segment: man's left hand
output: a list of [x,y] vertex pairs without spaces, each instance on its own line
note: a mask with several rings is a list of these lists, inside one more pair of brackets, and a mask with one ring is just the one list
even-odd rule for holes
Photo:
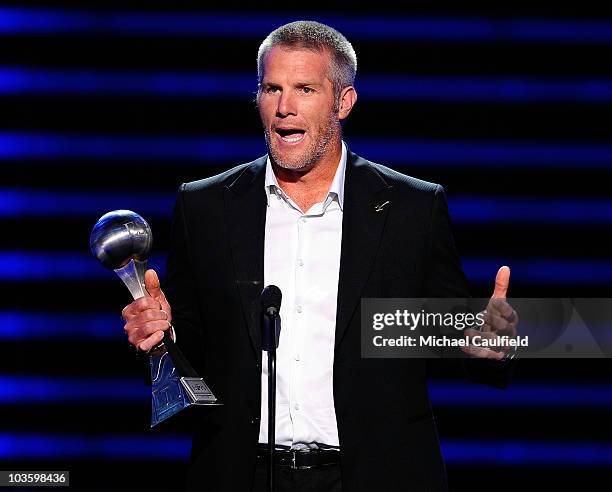
[[[496,275],[494,292],[484,312],[484,323],[481,330],[469,329],[465,330],[464,335],[471,341],[474,336],[478,336],[482,338],[495,339],[502,336],[507,336],[511,338],[516,337],[517,333],[518,316],[516,312],[506,300],[506,296],[509,284],[510,274],[510,269],[506,266],[502,266]],[[475,346],[471,344],[466,347],[461,347],[462,351],[474,357],[501,360],[512,347],[505,345],[493,348]]]

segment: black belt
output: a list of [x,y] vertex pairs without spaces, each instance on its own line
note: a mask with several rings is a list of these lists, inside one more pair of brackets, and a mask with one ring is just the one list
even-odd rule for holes
[[[280,466],[289,467],[293,469],[308,469],[331,465],[336,465],[340,463],[340,452],[336,450],[318,449],[292,450],[276,449],[274,454],[275,460],[275,465]],[[267,463],[269,450],[267,446],[258,446],[257,462],[262,464]]]

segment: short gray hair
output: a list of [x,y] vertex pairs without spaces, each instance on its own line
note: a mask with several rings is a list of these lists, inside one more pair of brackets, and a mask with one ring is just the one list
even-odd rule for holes
[[289,48],[300,48],[319,51],[328,50],[331,56],[330,79],[337,98],[343,88],[354,85],[357,68],[357,59],[356,54],[350,42],[340,33],[327,25],[313,21],[296,21],[284,25],[271,32],[261,44],[259,48],[257,60],[258,68],[258,81],[260,85],[264,75],[264,59],[268,52],[275,46],[281,46]]

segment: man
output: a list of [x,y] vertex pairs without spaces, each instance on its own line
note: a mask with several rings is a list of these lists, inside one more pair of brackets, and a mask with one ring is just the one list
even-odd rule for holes
[[[445,490],[444,468],[427,393],[423,359],[362,359],[360,349],[360,298],[365,297],[468,297],[468,288],[452,239],[445,198],[440,186],[408,177],[352,154],[341,139],[341,122],[348,117],[358,98],[355,88],[356,56],[351,44],[337,31],[316,22],[292,22],[272,32],[261,45],[258,57],[259,88],[257,100],[269,154],[208,179],[181,186],[176,207],[164,296],[154,271],[147,272],[146,285],[150,295],[127,306],[123,313],[130,343],[147,352],[162,340],[163,332],[173,324],[179,346],[224,405],[202,411],[194,435],[188,486],[189,490],[265,490],[264,444],[267,440],[267,376],[258,323],[258,301],[263,285],[277,284],[284,294],[281,308],[282,330],[278,352],[276,444],[285,463],[309,463],[308,469],[279,466],[278,490],[364,491],[369,490]],[[490,308],[488,323],[493,334],[513,331],[513,310],[502,300]],[[470,367],[476,378],[501,385],[507,373],[504,364],[489,363]],[[498,275],[494,297],[504,298],[510,271],[503,267]],[[499,358],[503,355],[484,349],[468,349],[474,357]]]

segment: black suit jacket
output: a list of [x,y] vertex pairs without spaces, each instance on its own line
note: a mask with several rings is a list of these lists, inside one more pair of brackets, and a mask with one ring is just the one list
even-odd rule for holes
[[[333,389],[341,453],[343,491],[445,490],[446,486],[444,467],[427,391],[424,359],[363,359],[360,350],[360,298],[365,297],[468,297],[468,287],[452,238],[445,196],[440,186],[400,174],[349,152],[345,178],[342,245],[340,266],[335,343]],[[224,406],[201,409],[193,426],[193,448],[187,481],[189,490],[250,491],[255,466],[260,417],[261,338],[258,320],[259,295],[262,291],[266,202],[264,183],[266,156],[213,177],[181,186],[176,206],[165,290],[172,309],[179,346]]]

